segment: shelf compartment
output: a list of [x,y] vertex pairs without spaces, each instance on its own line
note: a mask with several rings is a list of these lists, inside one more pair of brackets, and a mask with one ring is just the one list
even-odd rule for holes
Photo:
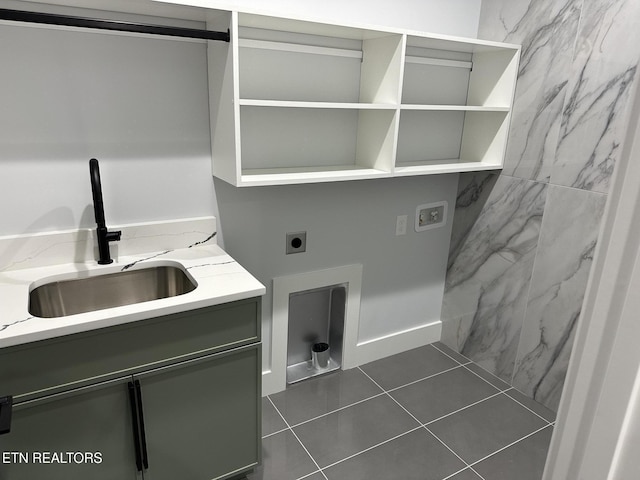
[[261,179],[275,181],[282,175],[291,180],[299,176],[307,181],[319,181],[324,176],[334,178],[334,174],[322,172],[339,172],[346,176],[364,178],[390,173],[394,150],[395,123],[397,116],[395,110],[380,110],[337,108],[297,108],[254,106],[240,106],[240,131],[242,162],[241,183],[249,182],[255,184],[256,175],[270,175]]
[[402,104],[466,105],[471,68],[460,68],[460,65],[471,65],[471,55],[466,53],[435,51],[436,50],[408,48],[404,69],[404,78],[402,92]]
[[280,22],[274,18],[255,15],[239,14],[238,46],[239,84],[239,96],[244,99],[348,103],[399,103],[399,89],[403,40],[403,35],[368,30],[337,28],[335,26],[293,21]]
[[[282,100],[289,101],[351,102],[359,102],[360,71],[362,62],[360,58],[351,56],[319,55],[303,51],[248,48],[242,46],[247,43],[240,38],[239,49],[239,73],[240,97],[250,99]],[[362,55],[362,51],[357,49],[356,53]],[[262,43],[257,40],[250,40],[254,43]]]
[[394,172],[395,176],[496,169],[501,168],[509,124],[509,113],[505,111],[448,111],[403,111],[400,118],[398,152]]
[[513,94],[517,70],[518,48],[481,41],[469,42],[447,41],[438,39],[409,35],[407,41],[402,98],[402,104],[440,104],[495,107],[509,107]]
[[397,163],[411,162],[419,160],[426,161],[459,157],[462,139],[465,116],[465,111],[416,111],[410,110],[401,112],[400,118],[397,154]]

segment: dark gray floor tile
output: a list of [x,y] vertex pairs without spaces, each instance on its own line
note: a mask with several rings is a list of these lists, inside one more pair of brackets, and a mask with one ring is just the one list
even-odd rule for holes
[[460,367],[443,373],[390,392],[391,396],[395,399],[420,421],[426,423],[498,393],[498,390],[465,368]]
[[501,390],[505,390],[511,388],[511,386],[499,378],[490,373],[476,364],[472,363],[465,366],[488,382],[495,386],[497,388]]
[[550,422],[555,421],[556,413],[551,410],[543,405],[528,397],[524,394],[514,389],[512,389],[505,392],[508,395],[524,405],[530,409]]
[[290,430],[287,430],[283,432],[275,434],[262,440],[262,465],[253,472],[247,476],[247,480],[293,480],[317,470],[317,467]]
[[537,433],[476,464],[472,467],[487,480],[496,479],[507,479],[516,478],[520,480],[541,480],[546,460],[548,449],[552,434],[552,426]]
[[458,366],[457,362],[430,345],[427,345],[369,363],[360,367],[364,372],[385,389],[392,389],[443,371]]
[[262,436],[266,436],[284,429],[288,427],[280,415],[276,410],[267,397],[262,397]]
[[464,460],[469,463],[475,462],[546,425],[546,422],[526,409],[504,394],[501,394],[430,424],[428,428]]
[[425,429],[421,428],[328,468],[324,472],[329,480],[374,480],[440,480],[465,466],[462,462]]
[[[446,480],[481,480],[481,477],[468,468],[448,479]],[[485,480],[503,480],[498,478],[495,479],[489,478]],[[506,477],[504,480],[507,480]]]
[[432,345],[457,361],[462,364],[470,363],[470,360],[453,349],[441,342],[436,342],[432,344]]
[[357,404],[295,427],[294,430],[311,455],[321,468],[350,456],[412,429],[418,426],[417,422],[386,394]]
[[303,381],[289,386],[285,391],[272,395],[271,399],[291,426],[346,406],[382,393],[380,388],[358,369],[354,368],[349,370],[341,371]]

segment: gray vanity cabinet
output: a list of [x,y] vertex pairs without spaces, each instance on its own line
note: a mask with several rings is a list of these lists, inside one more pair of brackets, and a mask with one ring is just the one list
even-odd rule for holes
[[228,475],[246,470],[256,463],[259,456],[259,416],[256,401],[260,396],[256,374],[260,359],[259,347],[249,346],[225,353],[146,373],[139,376],[139,381],[143,414],[148,467],[143,467],[144,480],[205,479],[224,478]]
[[[80,479],[103,480],[136,478],[135,453],[128,403],[126,379],[120,379],[30,401],[14,406],[11,432],[0,437],[0,450],[5,457],[0,465],[0,480],[57,480]],[[63,454],[63,463],[58,463],[54,455]],[[73,452],[82,452],[74,459],[67,456]],[[86,453],[99,454],[99,458],[94,455],[89,459]]]
[[[11,432],[0,436],[0,480],[81,480],[141,479],[148,480],[191,479],[196,480],[227,479],[248,471],[260,461],[260,414],[261,388],[260,299],[255,298],[202,309],[0,350],[0,393],[13,395],[14,402]],[[55,462],[54,453],[68,462]]]

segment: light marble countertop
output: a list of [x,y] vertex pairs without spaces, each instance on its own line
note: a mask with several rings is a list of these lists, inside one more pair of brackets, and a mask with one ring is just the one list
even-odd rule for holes
[[[264,286],[221,248],[211,240],[214,234],[205,240],[185,247],[118,256],[111,265],[98,265],[94,259],[28,268],[0,271],[0,348],[7,347],[107,327],[164,315],[206,307],[262,295],[267,291]],[[177,296],[56,318],[41,318],[31,315],[28,310],[29,292],[38,286],[51,281],[106,274],[131,269],[147,268],[162,265],[181,266],[198,286],[192,292]]]

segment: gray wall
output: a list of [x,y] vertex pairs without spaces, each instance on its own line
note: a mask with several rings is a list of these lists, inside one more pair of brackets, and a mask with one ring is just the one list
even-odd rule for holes
[[563,1],[539,0],[484,0],[478,37],[523,44],[514,112],[508,144],[506,164],[501,174],[463,174],[460,179],[449,258],[443,310],[444,341],[536,400],[557,410],[606,200],[627,125],[629,98],[636,86],[636,71],[640,55],[640,37],[637,27],[640,16],[640,4],[631,0]]
[[5,24],[0,26],[0,90],[0,203],[2,207],[0,235],[32,233],[93,226],[88,162],[93,156],[100,160],[107,223],[116,224],[202,216],[215,214],[215,200],[210,171],[210,142],[205,44],[154,38]]
[[[365,341],[396,333],[440,319],[451,220],[444,227],[418,233],[413,230],[416,205],[444,200],[454,205],[458,175],[435,176],[357,181],[272,187],[236,188],[219,180],[215,181],[225,242],[225,249],[246,268],[267,286],[267,293],[263,299],[263,330],[265,367],[269,364],[270,348],[272,279],[276,277],[353,264],[363,264],[363,273],[358,341]],[[286,232],[307,231],[307,252],[285,256]],[[403,236],[394,235],[397,215],[409,215],[407,234]]]

